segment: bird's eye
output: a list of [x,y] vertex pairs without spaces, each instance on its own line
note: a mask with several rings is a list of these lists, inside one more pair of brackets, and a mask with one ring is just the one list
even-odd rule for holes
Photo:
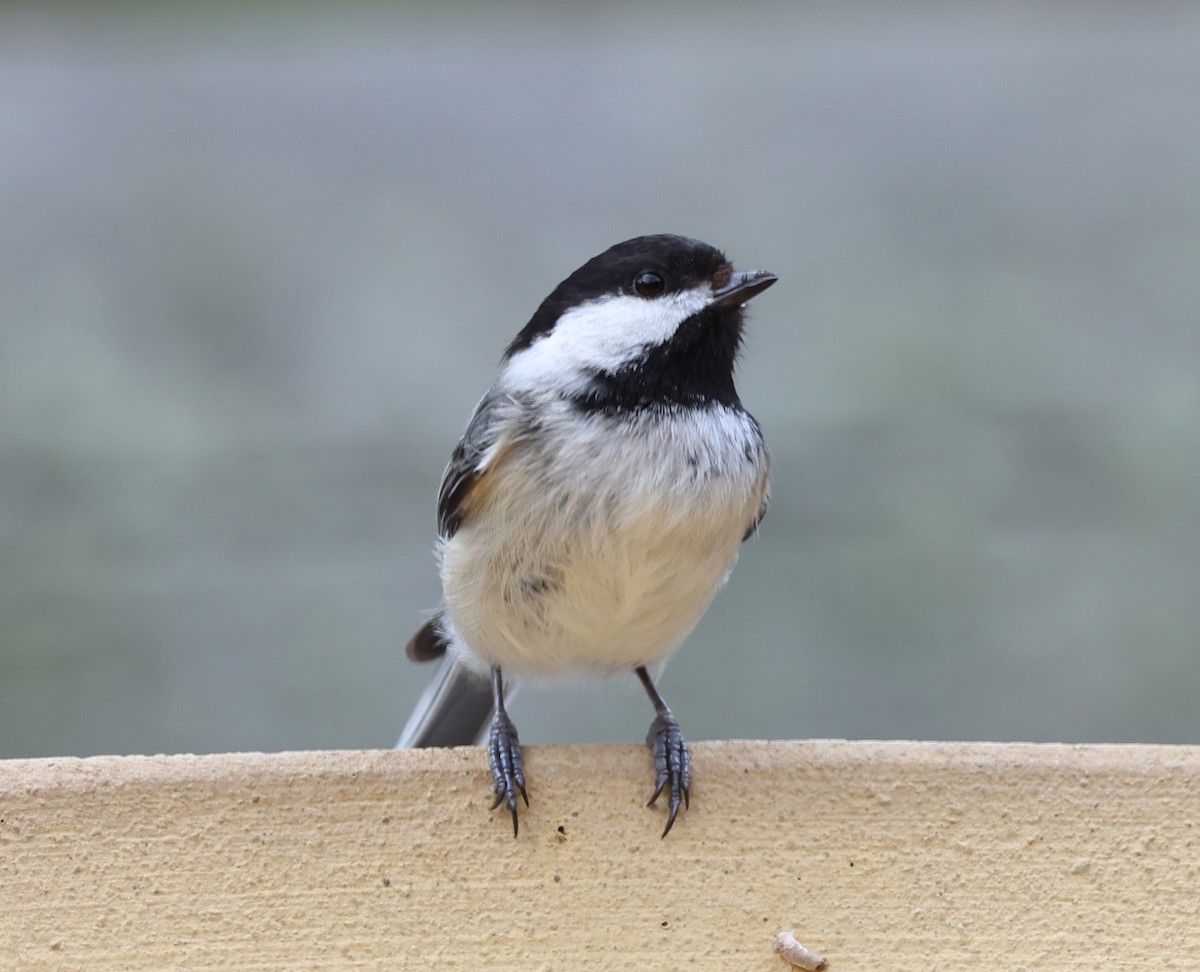
[[651,271],[643,271],[636,276],[634,282],[634,289],[639,296],[646,298],[651,298],[661,295],[665,288],[664,278],[658,273]]

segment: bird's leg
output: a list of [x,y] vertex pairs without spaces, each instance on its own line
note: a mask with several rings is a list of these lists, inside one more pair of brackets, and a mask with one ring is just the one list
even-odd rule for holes
[[491,677],[495,714],[489,731],[488,748],[489,765],[493,776],[495,799],[491,806],[493,810],[503,802],[512,815],[514,838],[518,831],[517,792],[528,806],[529,801],[526,792],[518,733],[505,708],[501,669],[494,665],[491,670]]
[[656,709],[656,715],[646,739],[653,755],[656,773],[655,790],[647,805],[653,805],[665,789],[668,795],[668,818],[662,836],[666,836],[673,826],[682,800],[685,807],[689,805],[691,782],[691,769],[690,756],[678,722],[658,691],[644,665],[634,669]]

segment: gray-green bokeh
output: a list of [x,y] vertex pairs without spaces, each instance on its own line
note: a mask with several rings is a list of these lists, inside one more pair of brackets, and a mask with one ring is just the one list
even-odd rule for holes
[[[507,342],[558,279],[609,243],[665,230],[701,237],[782,278],[754,307],[739,385],[773,444],[776,486],[768,518],[709,615],[666,673],[663,687],[691,737],[887,737],[1200,742],[1200,735],[1200,165],[1200,7],[1186,4],[554,4],[0,6],[0,756],[391,745],[428,673],[403,660],[402,644],[438,596],[432,557],[433,498],[444,461]],[[634,682],[522,694],[513,708],[525,742],[640,740],[651,714]]]

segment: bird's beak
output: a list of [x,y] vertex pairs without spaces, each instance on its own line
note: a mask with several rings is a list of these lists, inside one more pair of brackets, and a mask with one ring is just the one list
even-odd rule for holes
[[779,278],[771,271],[757,270],[755,271],[736,271],[732,273],[728,282],[724,286],[712,289],[713,304],[734,305],[741,305],[773,284]]

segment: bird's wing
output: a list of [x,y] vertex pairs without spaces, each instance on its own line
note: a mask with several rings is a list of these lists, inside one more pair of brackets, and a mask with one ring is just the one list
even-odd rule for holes
[[[492,388],[480,401],[443,474],[438,493],[437,518],[439,536],[445,540],[452,538],[469,511],[470,499],[476,487],[494,465],[505,444],[506,415],[511,414],[512,398]],[[425,623],[406,645],[406,655],[413,661],[427,661],[444,655],[450,644],[440,614]]]
[[508,424],[503,420],[511,412],[512,400],[509,395],[492,388],[479,403],[443,474],[438,494],[437,509],[438,534],[443,539],[452,538],[466,516],[471,494],[495,462],[505,443],[504,431]]
[[769,501],[769,478],[770,456],[764,444],[762,448],[762,458],[758,480],[756,484],[756,491],[759,497],[759,503],[756,515],[747,527],[742,539],[744,542],[756,533],[759,525],[766,514]]
[[742,541],[744,542],[756,534],[760,523],[764,517],[767,509],[767,500],[764,494],[764,499],[756,516],[747,528],[743,536]]

